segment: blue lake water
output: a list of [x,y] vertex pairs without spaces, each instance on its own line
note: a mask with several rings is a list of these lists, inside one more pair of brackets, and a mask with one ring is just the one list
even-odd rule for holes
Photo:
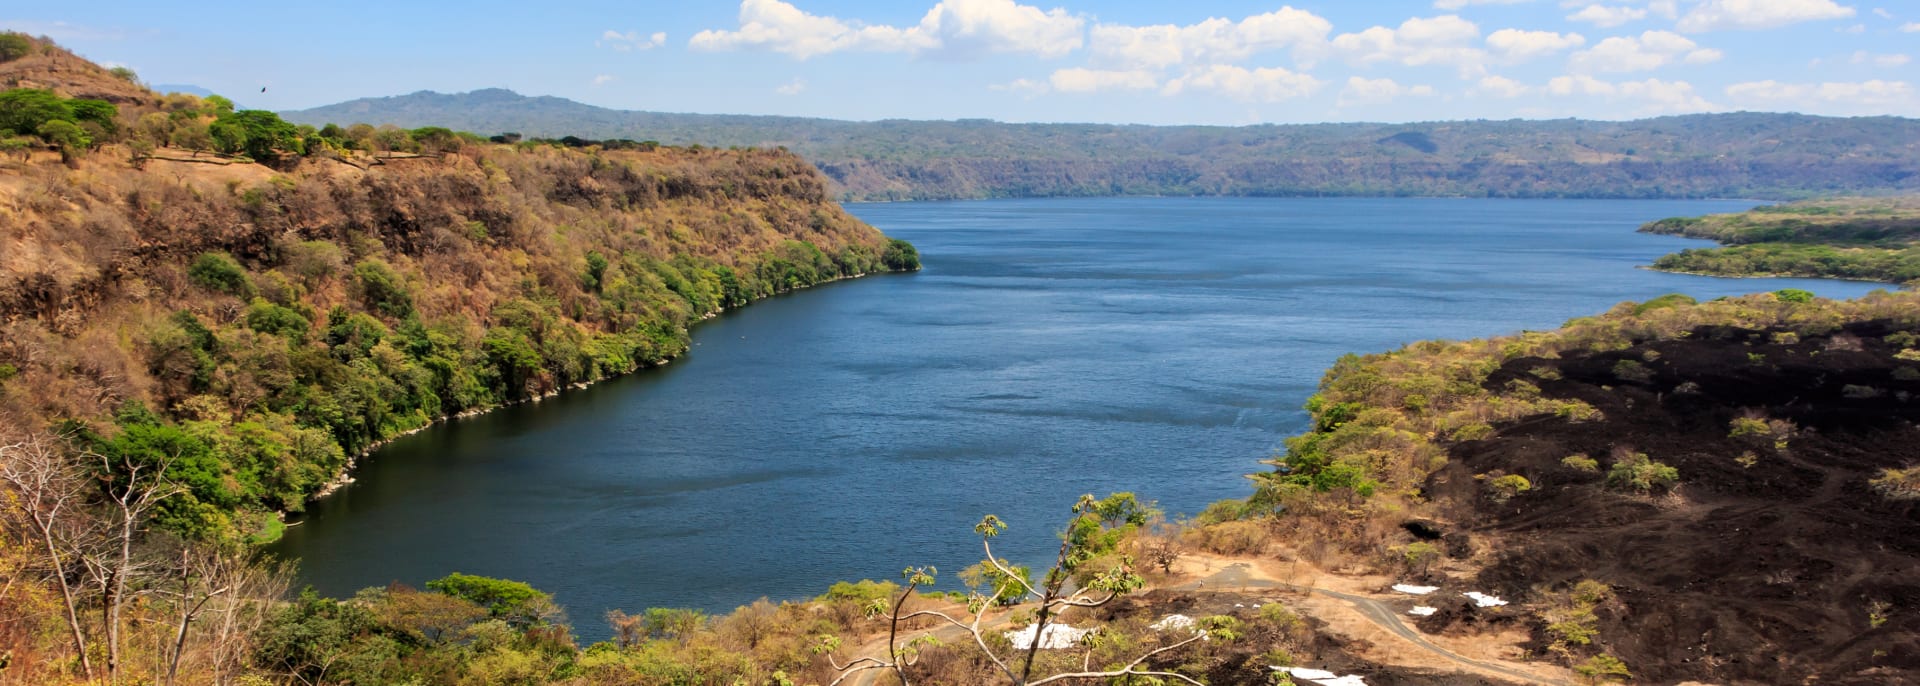
[[861,218],[920,247],[924,272],[859,279],[772,299],[697,326],[691,353],[673,364],[539,403],[450,423],[394,442],[363,462],[356,484],[322,502],[274,550],[302,560],[302,580],[333,596],[397,580],[415,585],[454,571],[524,580],[556,595],[586,637],[604,637],[603,611],[673,605],[723,611],[765,595],[777,599],[816,595],[835,579],[892,578],[906,565],[936,564],[948,577],[981,557],[971,526],[985,513],[998,514],[1011,525],[996,551],[1015,560],[1043,562],[1076,495],[1131,490],[1179,513],[1249,492],[1243,476],[1306,424],[1301,406],[1328,365],[1342,353],[1380,351],[1425,338],[1482,336],[1545,328],[1628,301],[1675,292],[1706,298],[1796,286],[1830,297],[1856,297],[1878,285],[1786,279],[1740,280],[1666,274],[1636,268],[1666,253],[1707,243],[1634,233],[1645,220],[1749,208],[1753,202],[1428,199],[1136,199],[1017,200],[851,206]]

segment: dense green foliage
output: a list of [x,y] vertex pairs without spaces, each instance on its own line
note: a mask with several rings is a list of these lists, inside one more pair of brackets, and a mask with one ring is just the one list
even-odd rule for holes
[[105,140],[117,130],[116,117],[119,111],[115,105],[99,100],[63,98],[48,90],[30,89],[14,89],[0,93],[0,136],[36,136],[70,156],[89,147],[97,141]]
[[496,89],[460,94],[421,93],[361,100],[285,114],[292,121],[314,124],[348,119],[406,126],[437,124],[474,131],[654,140],[670,144],[787,147],[819,165],[851,200],[1124,195],[1316,195],[1554,197],[1794,197],[1850,191],[1912,190],[1920,186],[1920,121],[1890,117],[1845,119],[1783,114],[1742,113],[1678,116],[1627,122],[1575,121],[1482,121],[1387,124],[1264,125],[1243,127],[1001,123],[983,120],[855,122],[768,116],[695,115],[609,110],[552,97],[526,97]]
[[[768,296],[860,274],[918,269],[914,247],[882,236],[827,201],[823,178],[791,154],[753,151],[610,151],[541,145],[476,143],[443,129],[389,132],[389,143],[440,147],[436,157],[376,166],[364,176],[342,177],[331,160],[286,155],[279,163],[289,173],[251,184],[199,183],[189,175],[207,164],[159,175],[106,159],[89,159],[83,186],[60,174],[32,176],[26,194],[62,192],[81,210],[46,216],[22,251],[45,257],[11,266],[0,282],[0,319],[12,320],[0,342],[0,362],[37,380],[0,386],[0,410],[37,421],[84,420],[95,449],[108,454],[178,452],[190,488],[155,520],[162,529],[196,540],[257,541],[278,536],[278,513],[299,512],[365,449],[441,418],[520,401],[660,363],[685,351],[694,321]],[[293,127],[262,111],[225,112],[223,103],[184,102],[183,122],[211,121],[220,138],[250,155],[285,154],[284,144],[339,155],[332,139],[315,131],[312,145],[286,137]],[[66,389],[77,367],[114,369],[111,391],[35,394],[34,383]],[[135,244],[148,257],[124,275],[100,269]],[[58,110],[71,104],[30,92],[14,99]],[[343,142],[379,130],[333,127]]]
[[1657,259],[1653,268],[1669,271],[1731,276],[1790,276],[1868,280],[1903,284],[1920,280],[1920,199],[1909,197],[1851,198],[1765,206],[1743,213],[1665,219],[1647,224],[1641,231],[1715,240],[1729,247],[1709,249],[1691,249]]
[[1709,249],[1690,249],[1655,260],[1654,268],[1667,271],[1728,276],[1785,276],[1846,279],[1901,283],[1920,280],[1920,248],[1892,249],[1864,247],[1841,247],[1795,243],[1760,243]]

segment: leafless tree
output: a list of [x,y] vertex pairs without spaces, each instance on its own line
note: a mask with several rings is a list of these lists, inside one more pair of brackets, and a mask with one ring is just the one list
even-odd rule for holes
[[150,567],[153,561],[135,559],[134,543],[144,532],[149,515],[166,499],[182,492],[182,488],[168,480],[168,470],[179,456],[175,454],[164,455],[157,463],[148,463],[125,453],[115,455],[92,453],[90,457],[99,464],[105,505],[106,545],[83,552],[81,559],[102,597],[108,680],[117,684],[120,672],[121,626],[129,579]]
[[6,513],[20,522],[40,542],[48,570],[60,592],[71,641],[83,673],[90,682],[96,676],[87,647],[86,628],[80,619],[78,593],[70,579],[74,570],[72,561],[87,540],[97,533],[82,511],[86,506],[87,478],[79,464],[60,448],[57,437],[36,433],[0,445],[0,485],[4,485],[8,495]]

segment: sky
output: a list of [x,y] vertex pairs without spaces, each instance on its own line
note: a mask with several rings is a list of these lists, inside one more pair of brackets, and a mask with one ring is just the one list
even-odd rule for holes
[[1020,0],[769,0],[657,2],[467,2],[173,3],[96,1],[19,4],[0,10],[0,28],[45,35],[95,61],[135,69],[148,83],[192,85],[227,94],[246,107],[283,110],[424,90],[451,92],[498,87],[614,108],[680,112],[790,115],[862,120],[894,118],[1164,124],[1227,124],[1546,118],[1630,119],[1673,114],[1745,110],[1920,117],[1920,0],[1297,0],[1291,4],[1213,0],[1067,0],[1026,5]]

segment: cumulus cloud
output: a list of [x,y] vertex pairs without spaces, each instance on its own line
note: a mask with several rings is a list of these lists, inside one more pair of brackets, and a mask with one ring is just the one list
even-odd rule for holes
[[1483,71],[1487,53],[1473,45],[1480,35],[1477,25],[1454,15],[1444,15],[1431,18],[1412,18],[1392,29],[1382,26],[1375,26],[1360,32],[1343,34],[1333,38],[1332,47],[1350,62],[1363,65],[1391,61],[1410,66],[1435,65],[1450,65],[1458,67],[1464,76],[1476,75]]
[[612,30],[605,30],[595,46],[608,47],[619,52],[643,51],[663,46],[667,41],[667,34],[663,32],[657,32],[644,36],[640,35],[637,31],[630,31],[623,33]]
[[781,0],[742,0],[737,30],[704,30],[691,37],[690,48],[705,50],[765,49],[802,59],[836,52],[851,51],[929,53],[963,56],[985,53],[1022,53],[1058,58],[1084,45],[1084,19],[1061,9],[1046,10],[1008,0],[941,0],[926,13],[917,25],[901,28],[811,14]]
[[1058,69],[1049,77],[1048,84],[1053,91],[1069,93],[1087,93],[1108,90],[1150,90],[1159,86],[1158,79],[1153,72],[1142,70],[1099,70],[1083,68]]
[[1430,86],[1425,85],[1405,86],[1387,78],[1368,79],[1355,76],[1349,78],[1346,85],[1336,99],[1336,104],[1341,107],[1387,103],[1402,96],[1432,96],[1436,91]]
[[1641,81],[1610,82],[1583,75],[1559,76],[1549,81],[1544,91],[1549,94],[1559,96],[1586,96],[1617,100],[1639,101],[1642,107],[1635,113],[1640,115],[1708,112],[1722,109],[1698,95],[1693,86],[1686,81],[1666,81],[1651,78]]
[[1564,34],[1547,31],[1532,31],[1513,29],[1501,29],[1487,36],[1486,45],[1506,60],[1520,62],[1580,46],[1585,43],[1585,38],[1579,34],[1570,32]]
[[1787,83],[1771,80],[1733,84],[1725,89],[1726,95],[1737,101],[1765,104],[1786,103],[1797,104],[1825,104],[1843,110],[1871,109],[1876,112],[1895,107],[1915,108],[1920,105],[1912,85],[1903,81],[1872,80],[1860,82]]
[[1856,65],[1869,64],[1882,67],[1897,67],[1905,65],[1911,61],[1910,55],[1902,54],[1874,54],[1863,50],[1854,52],[1849,58],[1849,62]]
[[1909,33],[1913,33],[1920,32],[1920,22],[1908,22],[1899,27],[1899,31]]
[[1329,21],[1308,11],[1285,6],[1272,12],[1246,17],[1237,22],[1222,18],[1211,18],[1195,24],[1183,26],[1169,24],[1142,26],[1099,24],[1091,29],[1089,46],[1094,58],[1102,63],[1129,68],[1161,68],[1184,64],[1234,62],[1263,51],[1319,45],[1333,29]]
[[1648,10],[1634,7],[1591,4],[1565,18],[1571,21],[1591,23],[1601,28],[1609,28],[1644,19],[1648,14]]
[[1490,75],[1480,79],[1474,93],[1501,98],[1514,98],[1528,93],[1531,89],[1520,82],[1513,79],[1495,75]]
[[1265,101],[1270,102],[1309,96],[1317,92],[1326,83],[1309,75],[1277,67],[1249,69],[1230,65],[1212,65],[1190,71],[1184,75],[1168,82],[1161,90],[1162,95],[1174,96],[1188,91],[1209,92],[1242,101]]
[[1595,44],[1593,48],[1574,53],[1569,62],[1570,69],[1578,73],[1646,71],[1656,69],[1678,61],[1688,64],[1702,64],[1717,61],[1724,56],[1719,50],[1699,47],[1697,43],[1683,36],[1671,32],[1654,30],[1643,33],[1639,36],[1612,37]]
[[1691,33],[1734,29],[1749,30],[1774,28],[1809,21],[1836,19],[1851,17],[1856,13],[1853,8],[1839,5],[1832,0],[1706,0],[1694,7],[1678,20],[1677,30]]

